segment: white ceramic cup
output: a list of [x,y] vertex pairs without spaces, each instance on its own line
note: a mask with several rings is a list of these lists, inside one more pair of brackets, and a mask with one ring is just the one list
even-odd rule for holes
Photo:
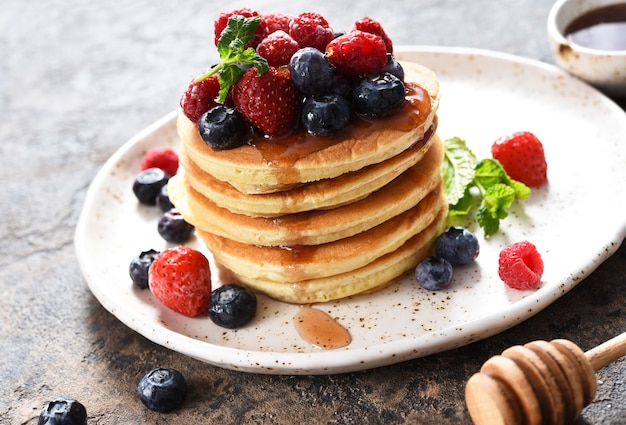
[[626,50],[615,51],[597,50],[572,43],[565,38],[565,30],[574,19],[592,10],[602,7],[625,2],[626,0],[557,0],[549,13],[547,26],[550,45],[557,65],[574,75],[584,80],[610,96],[618,98],[626,98]]

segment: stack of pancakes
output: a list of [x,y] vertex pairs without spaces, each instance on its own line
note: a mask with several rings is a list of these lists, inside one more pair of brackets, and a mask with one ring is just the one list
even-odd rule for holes
[[447,212],[440,172],[443,148],[436,133],[439,84],[433,72],[416,64],[404,63],[407,101],[402,110],[390,117],[369,120],[355,118],[349,128],[332,137],[311,136],[302,131],[276,140],[257,138],[252,144],[230,150],[215,150],[203,142],[194,123],[181,114],[177,123],[181,141],[180,155],[181,169],[169,182],[168,189],[171,200],[188,222],[192,223],[218,263],[231,270],[240,282],[275,299],[302,304],[327,301],[374,290],[384,287],[414,268],[423,258],[431,253],[434,240],[441,231]]

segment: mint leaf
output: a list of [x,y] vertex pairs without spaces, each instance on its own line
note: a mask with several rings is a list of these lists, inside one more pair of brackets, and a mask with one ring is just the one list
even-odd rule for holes
[[485,235],[492,235],[496,233],[499,229],[499,224],[500,220],[492,216],[489,212],[486,206],[482,205],[478,208],[476,216],[477,217],[477,221],[481,228],[483,228]]
[[448,210],[448,214],[450,217],[468,215],[472,208],[474,203],[474,199],[470,192],[469,186],[467,187],[463,196],[454,204],[449,204]]
[[497,184],[492,186],[485,192],[481,203],[494,218],[504,219],[508,214],[505,210],[510,207],[515,199],[515,192],[511,187],[504,184]]
[[[476,157],[461,138],[457,137],[444,141],[444,157],[441,167],[442,176],[444,183],[444,192],[449,205],[448,215],[452,217],[456,216],[469,215],[476,201],[481,200],[476,213],[478,223],[487,236],[495,234],[499,229],[500,221],[508,216],[508,210],[516,199],[522,200],[527,198],[531,192],[530,188],[524,184],[510,178],[498,161],[488,158],[482,160],[476,164]],[[472,196],[471,188],[476,188],[479,196]]]
[[226,98],[231,86],[237,82],[249,67],[254,66],[257,70],[259,76],[265,73],[269,68],[267,61],[262,57],[258,55],[254,49],[250,47],[246,48],[245,46],[248,41],[252,40],[261,18],[258,16],[248,18],[238,15],[234,15],[229,18],[227,26],[222,32],[218,41],[217,49],[220,57],[220,62],[205,73],[196,78],[195,82],[199,82],[218,72],[218,80],[220,84],[220,88],[217,102],[223,104]]
[[466,189],[473,179],[476,160],[474,153],[468,148],[465,141],[457,137],[455,137],[444,141],[444,157],[441,167],[444,186],[444,191],[448,203],[454,205],[465,196]]
[[516,199],[525,199],[529,196],[531,191],[529,187],[522,183],[512,179],[508,176],[499,162],[493,159],[486,158],[480,161],[477,165],[475,171],[474,183],[485,191],[497,184],[503,184],[510,187],[514,190]]
[[229,66],[222,68],[218,75],[218,80],[220,84],[220,88],[218,96],[218,103],[223,104],[226,98],[231,87],[234,83],[240,79],[246,70],[239,67],[234,66],[234,67]]
[[531,190],[528,186],[523,183],[509,178],[509,183],[508,181],[509,186],[513,188],[515,191],[515,195],[517,199],[522,200],[527,199],[531,192]]
[[515,199],[515,190],[509,186],[501,183],[497,183],[489,188],[484,194],[480,205],[477,212],[477,219],[479,224],[484,230],[487,236],[494,234],[498,231],[500,220],[505,218],[509,215],[506,210],[510,207]]
[[507,180],[509,180],[504,170],[498,162],[492,159],[483,159],[476,165],[475,170],[474,183],[485,190],[486,190],[496,184],[506,184]]
[[247,42],[253,39],[256,30],[261,20],[260,16],[256,16],[247,18],[240,15],[234,15],[229,17],[227,25],[222,32],[218,41],[217,48],[221,58],[223,58],[231,52],[239,53],[243,51]]

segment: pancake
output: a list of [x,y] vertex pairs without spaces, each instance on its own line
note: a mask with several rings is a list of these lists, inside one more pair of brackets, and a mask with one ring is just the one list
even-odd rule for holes
[[204,143],[197,130],[197,125],[181,113],[177,121],[177,126],[185,154],[201,169],[206,171],[219,180],[226,181],[242,193],[257,194],[288,190],[304,183],[333,178],[382,162],[403,152],[423,137],[434,121],[439,102],[439,83],[434,73],[426,67],[412,63],[404,63],[407,97],[403,110],[388,117],[371,120],[355,118],[348,127],[332,137],[312,136],[303,131],[296,131],[289,136],[276,139],[265,139],[257,136],[252,144],[229,150],[216,150]]
[[278,283],[272,280],[239,276],[239,282],[259,292],[281,301],[298,304],[303,304],[332,301],[358,294],[374,292],[392,284],[407,273],[415,268],[420,261],[432,253],[434,241],[443,229],[447,213],[447,206],[444,205],[430,225],[422,231],[409,239],[398,249],[382,256],[358,269],[339,274],[316,279],[305,280],[288,283]]
[[358,201],[384,186],[422,159],[436,138],[436,122],[426,135],[407,150],[386,161],[366,167],[360,170],[344,174],[333,179],[325,179],[305,184],[289,190],[264,194],[244,194],[228,183],[215,178],[189,159],[182,149],[179,153],[181,162],[185,170],[186,181],[193,189],[213,201],[217,206],[227,209],[231,212],[256,217],[269,217],[306,211],[333,208]]
[[414,207],[397,216],[392,218],[373,228],[350,237],[319,245],[271,247],[247,244],[242,243],[197,229],[198,233],[219,262],[238,276],[271,281],[278,283],[287,283],[326,277],[351,271],[362,267],[382,256],[399,248],[403,243],[429,226],[441,210],[444,203],[441,196],[441,180],[438,186]]
[[434,73],[420,65],[404,63],[407,97],[401,110],[389,117],[372,119],[354,118],[347,128],[332,136],[312,136],[300,129],[288,136],[275,139],[255,138],[251,144],[225,151],[215,150],[203,142],[194,124],[181,113],[177,122],[181,143],[180,151],[181,167],[168,184],[169,197],[186,220],[192,224],[218,264],[231,272],[236,281],[270,297],[287,302],[302,304],[327,301],[376,290],[390,284],[413,268],[433,250],[434,239],[442,232],[447,214],[447,204],[443,193],[440,167],[443,157],[443,145],[436,133],[439,101],[439,83]]
[[187,183],[187,169],[182,170],[169,181],[168,190],[170,198],[186,219],[198,229],[245,244],[269,246],[316,245],[326,243],[349,237],[368,230],[414,207],[432,190],[440,184],[440,166],[443,154],[443,148],[440,140],[435,136],[435,141],[422,160],[393,180],[383,188],[356,202],[332,209],[310,211],[276,217],[252,217],[234,213],[218,206],[208,198],[199,193]]

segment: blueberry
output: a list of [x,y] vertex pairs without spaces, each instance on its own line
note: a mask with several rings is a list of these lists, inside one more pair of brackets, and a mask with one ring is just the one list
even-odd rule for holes
[[163,212],[169,211],[170,209],[175,208],[171,201],[168,194],[168,184],[166,184],[160,190],[156,197],[156,203],[160,210]]
[[329,135],[343,128],[350,122],[351,116],[351,107],[347,99],[334,93],[333,95],[325,95],[311,96],[306,99],[303,105],[301,115],[301,120],[306,130],[310,133],[316,135]]
[[143,251],[136,257],[131,260],[129,267],[129,274],[134,285],[142,289],[148,288],[148,272],[151,264],[159,253],[159,252],[153,249],[147,251]]
[[436,256],[430,256],[423,260],[415,269],[415,276],[417,283],[425,289],[434,291],[447,288],[451,283],[453,275],[453,268],[451,263],[446,259]]
[[333,71],[331,78],[332,82],[329,92],[340,95],[348,99],[352,98],[353,81],[348,77],[344,75],[337,72]]
[[168,183],[170,176],[161,169],[156,167],[154,168],[149,168],[138,174],[133,184],[133,191],[140,203],[152,206],[156,205],[156,198],[162,187]]
[[469,229],[462,227],[451,227],[437,238],[435,245],[435,251],[436,255],[445,258],[454,266],[468,264],[475,260],[479,254],[479,242],[475,235]]
[[44,406],[39,416],[37,424],[40,425],[87,425],[87,413],[85,407],[79,402],[73,399],[60,398],[47,402]]
[[164,413],[169,412],[180,406],[186,397],[187,387],[184,376],[179,372],[174,369],[168,368],[155,368],[146,374],[140,381],[137,388],[139,397],[143,404],[149,409],[158,412]]
[[397,61],[393,55],[387,53],[387,62],[385,66],[381,71],[389,73],[395,76],[402,81],[404,81],[404,70],[401,64]]
[[332,83],[332,69],[325,56],[322,52],[315,48],[311,47],[304,47],[296,52],[290,59],[289,68],[293,84],[299,91],[306,95],[319,94],[324,94],[328,92]]
[[250,289],[234,284],[226,284],[214,290],[211,295],[208,308],[209,316],[214,323],[222,327],[232,329],[238,328],[243,326],[253,319],[256,313],[257,305],[257,299],[254,293]]
[[361,79],[355,86],[353,90],[353,105],[355,112],[368,116],[384,116],[389,114],[398,107],[403,104],[405,97],[405,88],[403,82],[394,75],[387,73],[371,74]]
[[163,214],[159,219],[157,229],[162,238],[166,240],[167,242],[180,244],[185,242],[189,239],[195,228],[192,224],[188,223],[183,217],[177,209],[171,209]]
[[197,124],[199,132],[204,142],[215,149],[224,150],[236,148],[252,141],[254,133],[249,123],[233,108],[221,105],[212,108],[202,115]]

